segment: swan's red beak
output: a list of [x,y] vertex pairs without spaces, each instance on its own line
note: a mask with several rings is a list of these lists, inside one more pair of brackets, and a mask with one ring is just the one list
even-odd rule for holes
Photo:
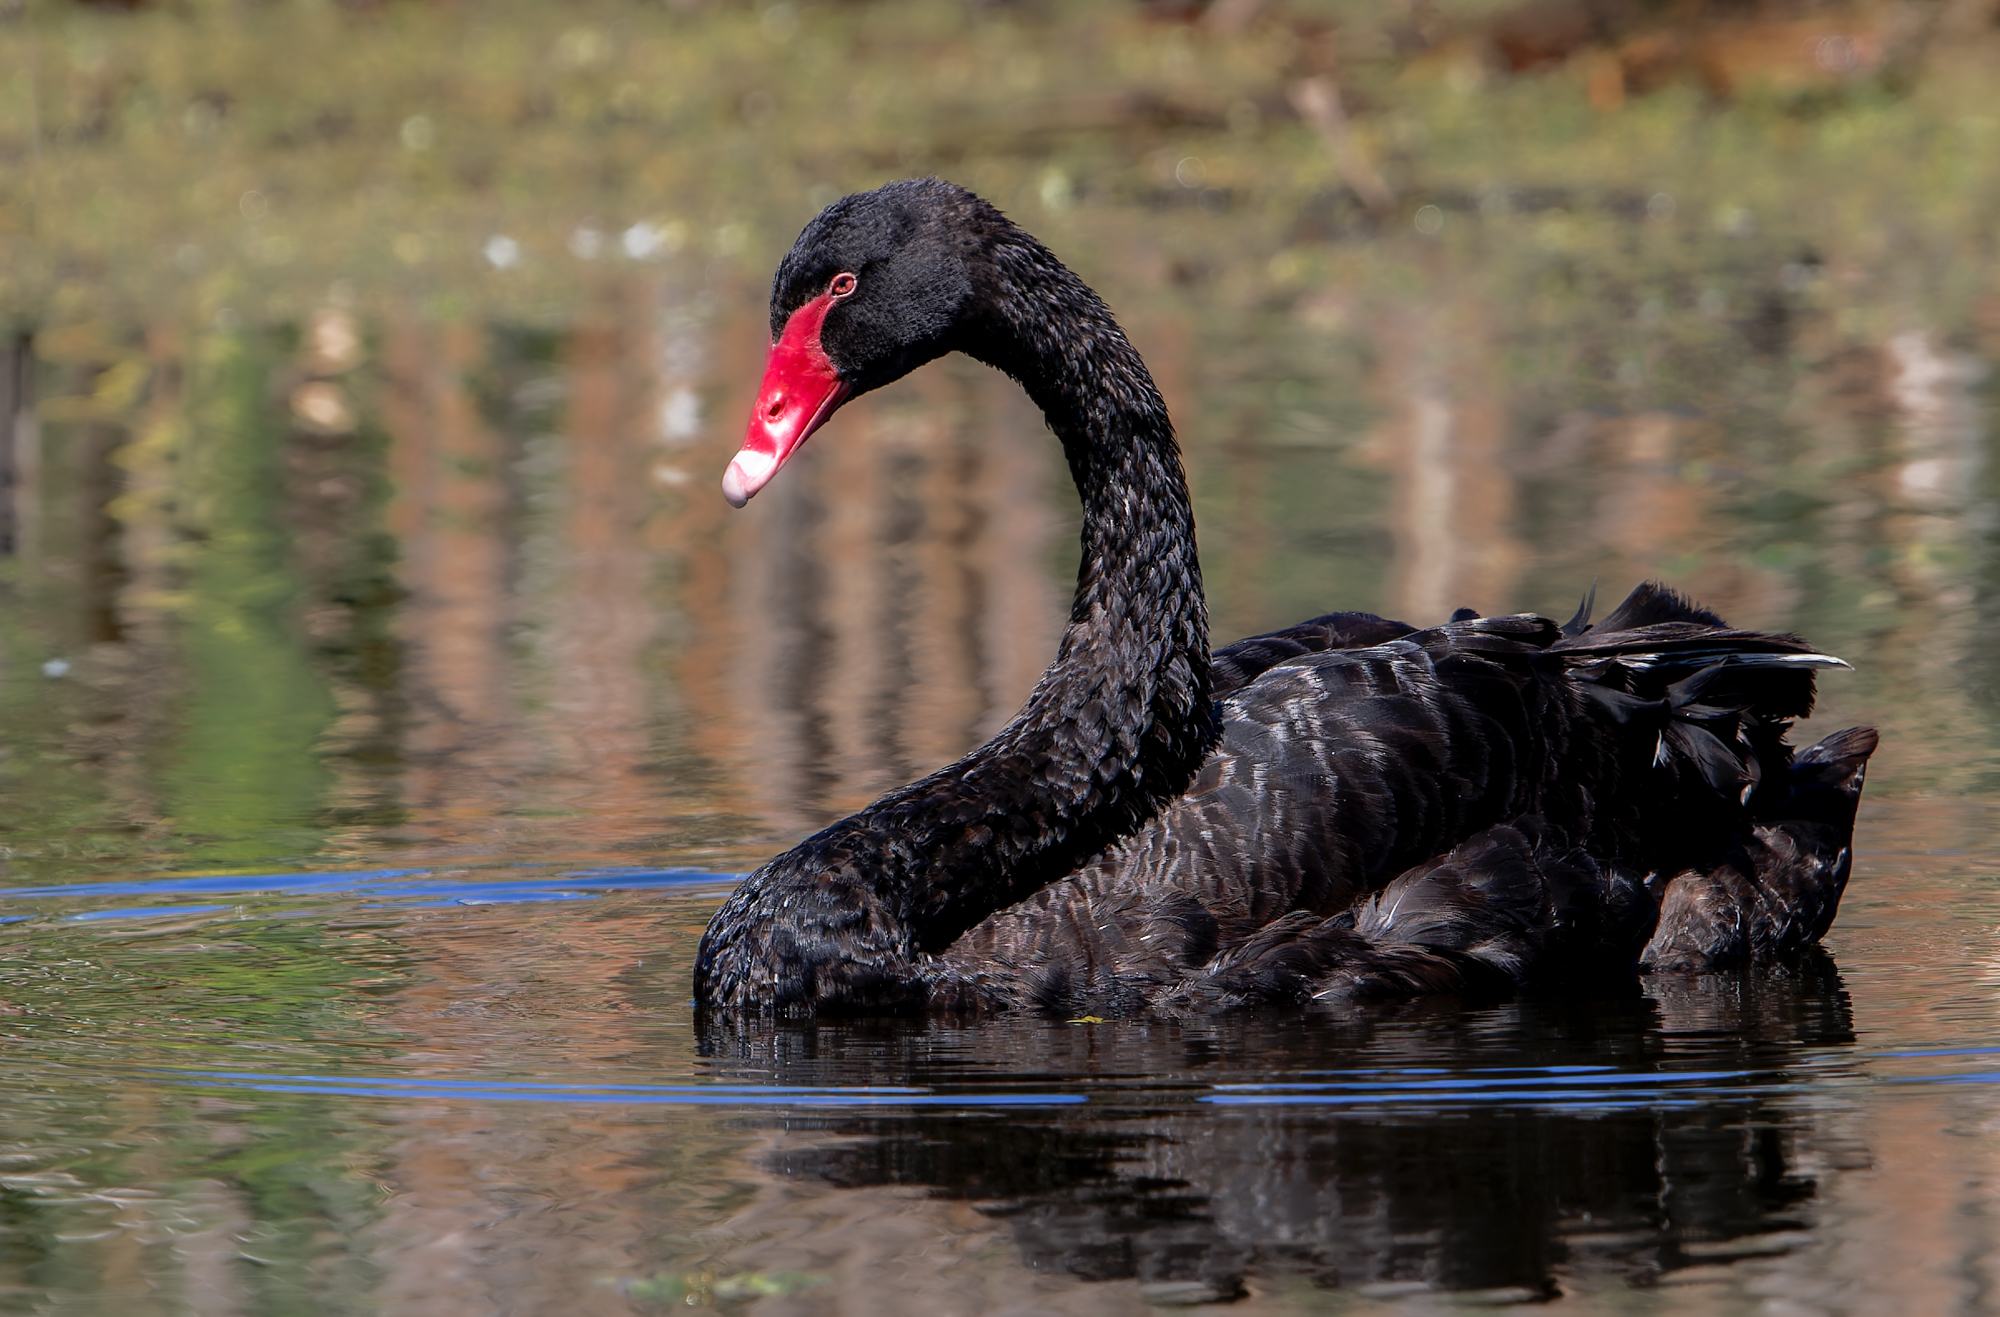
[[733,507],[743,507],[847,397],[849,392],[821,345],[822,326],[835,298],[824,294],[796,309],[779,338],[771,346],[757,402],[749,422],[745,443],[726,469],[722,484],[724,496]]

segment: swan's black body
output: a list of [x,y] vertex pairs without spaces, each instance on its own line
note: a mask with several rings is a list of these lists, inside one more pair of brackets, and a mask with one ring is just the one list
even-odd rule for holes
[[[819,342],[850,397],[955,349],[1001,368],[1027,388],[1061,441],[1084,505],[1083,558],[1074,607],[1057,656],[1016,718],[986,746],[819,833],[754,873],[716,914],[701,944],[694,986],[703,1005],[756,1012],[1035,1008],[1065,1010],[1204,1009],[1265,1001],[1447,991],[1641,959],[1694,968],[1787,948],[1822,933],[1846,874],[1845,847],[1872,733],[1858,733],[1795,770],[1782,732],[1811,706],[1816,656],[1797,638],[1736,631],[1658,587],[1644,587],[1595,629],[1532,617],[1472,618],[1423,631],[1368,615],[1340,614],[1211,653],[1191,511],[1172,426],[1147,370],[1102,302],[1037,242],[968,192],[928,179],[843,199],[810,224],[774,280],[773,339],[803,306],[826,316]],[[859,282],[837,305],[819,294],[843,271]],[[1686,925],[1654,930],[1662,892]]]

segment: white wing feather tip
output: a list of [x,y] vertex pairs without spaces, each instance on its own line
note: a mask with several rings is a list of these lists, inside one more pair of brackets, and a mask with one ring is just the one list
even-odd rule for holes
[[1622,654],[1611,656],[1613,662],[1641,671],[1663,666],[1694,666],[1706,660],[1725,662],[1733,666],[1754,667],[1823,668],[1852,670],[1852,666],[1836,656],[1816,653],[1799,654],[1726,652],[1707,654],[1697,651],[1679,651],[1667,653]]

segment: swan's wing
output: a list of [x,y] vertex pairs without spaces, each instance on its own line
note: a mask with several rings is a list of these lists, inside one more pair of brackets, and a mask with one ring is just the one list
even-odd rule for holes
[[1213,696],[1219,700],[1239,690],[1276,665],[1306,654],[1342,649],[1357,649],[1383,644],[1411,634],[1417,629],[1407,624],[1365,613],[1345,612],[1324,615],[1282,630],[1247,638],[1215,650],[1212,659],[1211,679]]
[[[1839,789],[1818,786],[1840,747],[1806,752],[1791,766],[1781,719],[1767,718],[1758,702],[1794,709],[1811,672],[1749,665],[1712,672],[1718,632],[1674,662],[1618,667],[1626,640],[1611,632],[1594,651],[1568,651],[1552,622],[1524,616],[1456,623],[1368,649],[1322,651],[1279,663],[1222,703],[1225,736],[1195,785],[1140,830],[1084,867],[977,925],[932,963],[967,1001],[1102,1013],[1173,995],[1219,953],[1241,972],[1215,985],[1221,996],[1246,1002],[1295,984],[1347,972],[1343,993],[1443,991],[1438,984],[1467,982],[1466,949],[1445,935],[1456,920],[1483,927],[1469,893],[1510,873],[1505,848],[1459,856],[1453,848],[1527,815],[1541,818],[1555,854],[1588,854],[1618,882],[1592,889],[1623,912],[1596,951],[1567,940],[1553,962],[1576,965],[1604,955],[1630,967],[1651,923],[1652,899],[1635,896],[1631,871],[1729,851],[1757,824],[1790,835],[1808,824],[1829,830],[1801,851],[1824,856],[1844,847],[1852,821],[1781,818],[1767,806]],[[1341,923],[1326,923],[1385,882],[1404,895],[1386,906],[1379,944]],[[1486,973],[1527,973],[1552,957],[1519,939],[1487,940]],[[1782,651],[1787,639],[1732,632],[1751,654]],[[1768,790],[1745,794],[1737,782],[1769,759]],[[1670,653],[1687,636],[1652,633],[1640,653]],[[1798,870],[1801,891],[1825,888],[1825,874]],[[1797,926],[1813,937],[1824,922],[1812,915]],[[1377,950],[1357,959],[1356,936]]]
[[[1832,922],[1848,877],[1853,817],[1876,736],[1871,729],[1851,729],[1799,753],[1779,808],[1748,828],[1728,861],[1673,876],[1658,905],[1647,882],[1632,869],[1548,841],[1539,820],[1523,819],[1477,832],[1446,854],[1416,866],[1338,915],[1295,909],[1212,953],[1221,920],[1185,891],[1137,884],[1100,864],[1053,890],[1028,926],[1040,935],[1032,947],[1007,940],[968,939],[957,973],[984,978],[988,1003],[1097,1014],[1148,1009],[1181,1015],[1284,1004],[1326,1006],[1439,994],[1490,996],[1530,981],[1626,973],[1632,968],[1705,972],[1756,961],[1793,958],[1817,942]],[[1002,920],[981,926],[990,934],[1006,928]]]
[[1075,1014],[1151,1010],[1186,1015],[1282,1004],[1328,1006],[1441,994],[1494,998],[1536,979],[1627,973],[1654,920],[1655,905],[1639,876],[1545,839],[1539,820],[1523,819],[1477,832],[1446,854],[1414,867],[1347,911],[1331,916],[1299,909],[1274,919],[1211,956],[1218,920],[1188,894],[1105,882],[1100,871],[1073,884],[1070,900],[1052,904],[1031,926],[1041,937],[1028,955],[1018,942],[956,949],[944,959],[967,988],[975,981],[1003,992],[1005,1004]]
[[1426,632],[1370,649],[1326,651],[1279,664],[1222,704],[1225,735],[1194,786],[1134,834],[1087,865],[974,927],[936,959],[941,972],[999,1002],[1070,1010],[1086,1002],[1116,1003],[1178,979],[1291,911],[1342,912],[1361,894],[1484,828],[1554,802],[1569,827],[1585,807],[1589,781],[1606,768],[1598,741],[1568,735],[1596,722],[1556,669],[1535,663],[1555,627],[1538,619],[1487,619]]
[[1599,864],[1584,853],[1546,842],[1538,819],[1523,819],[1476,833],[1446,854],[1404,873],[1342,915],[1324,919],[1301,912],[1274,923],[1155,996],[1156,1009],[1206,1011],[1289,1001],[1325,1005],[1439,993],[1497,995],[1556,970],[1572,975],[1629,971],[1634,952],[1653,922],[1653,902],[1636,875]]

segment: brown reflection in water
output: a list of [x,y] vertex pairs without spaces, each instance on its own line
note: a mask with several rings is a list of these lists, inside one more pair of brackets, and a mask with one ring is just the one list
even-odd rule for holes
[[[1276,545],[1269,509],[1271,455],[1261,436],[1268,414],[1264,408],[1246,408],[1230,419],[1230,429],[1219,448],[1228,468],[1227,522],[1204,533],[1203,545],[1226,539],[1227,551],[1221,572],[1204,563],[1204,584],[1209,594],[1212,643],[1219,646],[1255,632],[1267,618],[1262,579]],[[1350,606],[1332,599],[1324,605],[1329,610]]]
[[[636,843],[686,844],[716,814],[759,819],[766,839],[802,831],[970,748],[1010,716],[1052,652],[1063,611],[1048,578],[1046,483],[1055,445],[1009,383],[983,368],[943,369],[848,409],[747,512],[728,510],[715,485],[738,430],[733,389],[713,425],[698,422],[699,317],[681,307],[654,317],[626,296],[565,340],[562,433],[548,441],[557,468],[553,533],[522,535],[507,444],[479,414],[466,377],[486,367],[487,343],[475,330],[396,324],[388,335],[384,408],[395,497],[387,514],[407,598],[400,606],[404,840],[455,847],[483,837],[518,850],[559,845],[567,858],[615,854]],[[758,332],[746,320],[710,337],[726,354],[714,375],[754,378],[762,360],[733,342]],[[674,577],[676,611],[663,615],[653,595],[658,574]],[[660,693],[649,674],[664,644],[676,681]],[[731,842],[762,850],[764,841],[730,821]]]
[[[1885,528],[1896,549],[1896,584],[1905,601],[1962,616],[1975,597],[1965,568],[1976,534],[1992,528],[1994,512],[1975,492],[1984,461],[1982,414],[1972,391],[1984,374],[1983,364],[1966,354],[1940,350],[1928,334],[1910,330],[1889,340],[1887,355],[1894,368],[1888,383],[1896,414],[1894,457],[1888,498],[1892,511]],[[1962,650],[1963,636],[1945,657],[1946,662]],[[1921,672],[1927,678],[1942,675],[1934,668]]]
[[33,338],[25,334],[12,334],[0,343],[0,556],[35,557],[38,499],[39,443],[34,382],[35,358]]
[[[757,809],[736,804],[764,781],[761,773],[748,773],[753,761],[736,706],[736,671],[742,660],[736,543],[747,530],[720,496],[720,475],[740,440],[734,415],[722,414],[697,431],[679,437],[668,472],[676,492],[653,524],[652,535],[676,571],[672,632],[672,679],[667,694],[678,701],[676,721],[684,727],[689,759],[699,762],[702,800],[721,799],[755,817]],[[719,358],[712,374],[729,382],[756,381],[762,363],[761,320],[740,314],[727,318],[704,337]],[[724,394],[730,405],[748,406],[754,384]],[[695,379],[680,385],[692,389]]]
[[1569,551],[1579,555],[1572,583],[1580,590],[1594,577],[1603,590],[1597,611],[1601,617],[1633,585],[1644,579],[1662,580],[1739,626],[1787,626],[1801,598],[1797,583],[1784,572],[1762,568],[1743,556],[1729,540],[1731,507],[1712,474],[1738,461],[1717,423],[1685,413],[1652,410],[1622,415],[1573,412],[1561,418],[1530,452],[1524,465],[1540,479],[1576,483],[1591,494],[1586,521],[1558,530]]
[[[734,1152],[746,1139],[700,1111],[555,1102],[435,1101],[398,1105],[380,1117],[396,1131],[370,1172],[385,1196],[371,1235],[371,1258],[384,1275],[375,1299],[382,1313],[418,1315],[502,1312],[627,1313],[634,1309],[613,1284],[688,1269],[688,1235],[719,1215],[715,1201],[739,1192]],[[398,1071],[457,1080],[496,1075],[580,1084],[673,1082],[684,1075],[684,1026],[662,1023],[684,991],[685,969],[676,964],[668,1004],[647,993],[641,968],[666,938],[690,947],[706,908],[639,903],[552,908],[441,912],[402,923],[390,936],[410,952],[413,979],[387,997],[376,1023],[408,1039]]]
[[[653,1132],[611,1114],[541,1105],[434,1103],[404,1107],[391,1117],[400,1134],[385,1150],[374,1174],[386,1192],[373,1257],[385,1275],[377,1297],[384,1313],[428,1314],[521,1311],[619,1312],[626,1308],[593,1283],[605,1275],[628,1274],[644,1253],[645,1214],[627,1200],[645,1173],[643,1148]],[[491,1056],[531,1065],[559,1052],[563,1069],[580,1077],[631,1050],[615,979],[633,960],[634,947],[570,916],[528,921],[447,915],[403,932],[421,951],[422,977],[395,995],[384,1024],[409,1032],[414,1069],[457,1076]],[[583,1203],[621,1204],[624,1210],[578,1211]],[[560,1238],[561,1261],[545,1256]]]
[[964,753],[1010,717],[1053,652],[1063,613],[1047,571],[1050,524],[1044,492],[1054,446],[1031,409],[1006,397],[1014,385],[989,371],[953,362],[847,407],[729,528],[735,545],[728,634],[741,648],[728,679],[727,715],[749,729],[738,759],[741,780],[753,785],[742,805],[778,832],[794,833],[861,806],[879,792]]
[[645,662],[657,627],[647,586],[651,562],[642,531],[650,506],[644,424],[651,392],[643,362],[648,343],[644,335],[619,324],[600,322],[575,331],[567,348],[569,385],[565,429],[569,505],[563,524],[563,554],[548,650],[555,671],[548,702],[556,765],[567,778],[567,806],[588,813],[580,828],[598,845],[645,835],[657,826],[659,792],[654,779],[644,774],[652,720]]
[[[479,412],[467,377],[488,366],[486,340],[474,330],[397,325],[389,338],[384,416],[392,438],[389,465],[396,493],[387,521],[401,548],[400,575],[408,596],[398,609],[397,633],[408,655],[400,679],[404,713],[404,840],[452,846],[484,842],[515,857],[614,858],[662,837],[663,819],[698,817],[731,792],[711,779],[717,760],[727,769],[733,709],[717,690],[738,665],[728,555],[716,544],[725,506],[690,489],[697,471],[722,465],[689,387],[692,328],[677,312],[655,315],[644,287],[607,299],[599,315],[566,336],[560,348],[561,377],[540,386],[563,399],[558,433],[528,440],[537,475],[516,473],[512,446]],[[662,642],[670,642],[679,671],[679,712],[704,763],[668,782],[659,773],[661,719],[671,708],[654,677]],[[655,587],[662,572],[678,576],[680,613],[663,618]],[[758,784],[762,773],[745,770],[738,780]]]
[[1834,509],[1869,554],[1853,567],[1856,578],[1875,587],[1858,602],[1871,621],[1871,649],[1862,656],[1869,670],[1892,682],[1923,691],[1923,698],[1885,700],[1881,716],[1892,725],[1885,736],[1883,773],[1935,782],[1941,774],[1977,771],[1992,761],[1984,746],[1966,745],[1965,732],[1988,721],[1974,698],[1984,676],[1968,668],[1981,643],[1975,593],[1996,511],[1980,490],[1987,422],[1976,391],[1984,373],[1983,362],[1939,346],[1931,334],[1910,329],[1875,350],[1875,363],[1845,400],[1874,418],[1871,470],[1851,480],[1849,496]]
[[1380,389],[1390,404],[1390,415],[1368,444],[1371,455],[1391,469],[1396,484],[1390,516],[1395,545],[1388,592],[1389,613],[1418,625],[1435,625],[1461,606],[1495,614],[1512,608],[1523,552],[1511,526],[1515,493],[1504,450],[1506,416],[1493,345],[1479,323],[1458,323],[1472,316],[1467,307],[1398,316],[1382,327]]
[[966,571],[983,581],[979,614],[970,615],[966,654],[979,658],[985,717],[973,730],[978,741],[994,734],[1011,718],[1053,657],[1071,599],[1065,583],[1074,579],[1077,545],[1052,509],[1057,483],[1069,480],[1056,443],[1039,414],[1015,384],[995,372],[969,368],[979,462],[977,534],[968,547],[974,563]]
[[[1994,1227],[1989,1203],[2000,1172],[1993,1139],[2000,1117],[1983,1086],[1887,1086],[1868,1102],[1833,1107],[1824,1119],[1846,1135],[1821,1153],[1838,1173],[1826,1178],[1822,1214],[1824,1232],[1803,1249],[1725,1269],[1722,1256],[1703,1279],[1744,1285],[1828,1312],[1985,1312],[2000,1263],[2000,1234]],[[1913,984],[1907,970],[1882,977],[1865,971],[1852,980],[1859,1022],[1878,1046],[1896,1047],[1939,1037],[1935,990]],[[1936,921],[1915,903],[1935,902],[1938,909],[1964,900],[1963,884],[1948,880],[1934,884],[1897,884],[1893,922],[1909,924],[1899,952],[1935,955]],[[1849,905],[1884,907],[1879,859],[1850,887]],[[1949,808],[1931,822],[1947,831],[1926,833],[1927,843],[1952,836]],[[1963,964],[1936,968],[1939,974],[1963,973]],[[1848,952],[1842,963],[1857,964],[1863,956]],[[1682,1311],[1711,1311],[1691,1302]]]
[[1838,1229],[1808,1246],[1730,1268],[1728,1252],[1696,1277],[1672,1311],[1708,1312],[1717,1287],[1726,1284],[1784,1298],[1804,1310],[1873,1313],[1953,1313],[1986,1311],[2000,1273],[2000,1241],[1986,1205],[2000,1167],[1992,1151],[1993,1112],[1934,1090],[1893,1096],[1870,1109],[1867,1117],[1846,1120],[1857,1131],[1844,1174],[1830,1177],[1824,1214]]
[[[938,1317],[942,1314],[1158,1314],[1162,1309],[1146,1301],[1136,1281],[1080,1281],[1039,1269],[1023,1260],[1003,1216],[986,1205],[940,1197],[914,1187],[839,1186],[811,1178],[763,1177],[750,1204],[730,1218],[721,1236],[754,1241],[720,1255],[716,1265],[725,1271],[806,1270],[825,1276],[825,1283],[794,1298],[758,1308],[776,1314],[853,1314],[857,1317]],[[783,1162],[788,1141],[773,1137],[748,1156],[759,1163]],[[1178,1293],[1163,1302],[1186,1302]]]
[[[1735,1284],[1747,1269],[1761,1292],[1786,1296],[1820,1311],[1867,1313],[1986,1312],[2000,1277],[2000,1236],[1990,1204],[2000,1177],[2000,1114],[1989,1083],[1962,1084],[1882,1085],[1866,1099],[1825,1105],[1845,1138],[1824,1151],[1836,1174],[1827,1180],[1821,1238],[1788,1256],[1738,1265]],[[2000,977],[1994,949],[1989,856],[1995,821],[1990,802],[1969,796],[1904,792],[1867,808],[1858,836],[1856,869],[1828,944],[1844,971],[1863,1045],[1887,1051],[1940,1049],[1943,1055],[1904,1063],[1936,1072],[1986,1070],[1985,1057],[1951,1055],[1952,1050],[1990,1040]],[[1884,739],[1904,763],[1915,763],[1928,749]]]
[[1706,475],[1709,463],[1724,459],[1715,427],[1680,413],[1650,411],[1595,420],[1572,418],[1590,433],[1600,483],[1588,539],[1600,550],[1607,550],[1602,579],[1617,583],[1614,596],[1641,579],[1664,579],[1737,626],[1785,625],[1800,600],[1796,584],[1784,573],[1760,569],[1728,549],[1719,520],[1726,516]]
[[422,325],[402,316],[388,326],[382,416],[390,436],[389,469],[395,492],[388,514],[389,528],[401,546],[400,573],[407,596],[399,611],[397,631],[407,656],[401,693],[407,705],[401,794],[408,818],[402,833],[415,841],[451,841],[499,816],[512,801],[515,778],[523,759],[509,687],[507,631],[512,615],[508,577],[510,546],[501,519],[508,503],[503,443],[480,415],[466,379],[487,351],[483,333],[469,324]]
[[1701,522],[1704,505],[1702,489],[1680,478],[1683,418],[1668,413],[1650,412],[1602,421],[1597,430],[1606,465],[1604,492],[1596,504],[1594,533],[1601,543],[1619,554],[1619,575],[1640,575],[1660,572],[1662,559],[1687,553]]
[[379,1174],[388,1197],[373,1233],[380,1242],[370,1258],[384,1275],[372,1297],[373,1311],[412,1317],[446,1317],[485,1313],[627,1314],[634,1308],[605,1282],[642,1270],[649,1251],[645,1243],[656,1226],[634,1196],[654,1174],[645,1168],[650,1147],[662,1137],[658,1129],[549,1111],[453,1112],[441,1106],[395,1113],[404,1136],[385,1150],[390,1163]]

